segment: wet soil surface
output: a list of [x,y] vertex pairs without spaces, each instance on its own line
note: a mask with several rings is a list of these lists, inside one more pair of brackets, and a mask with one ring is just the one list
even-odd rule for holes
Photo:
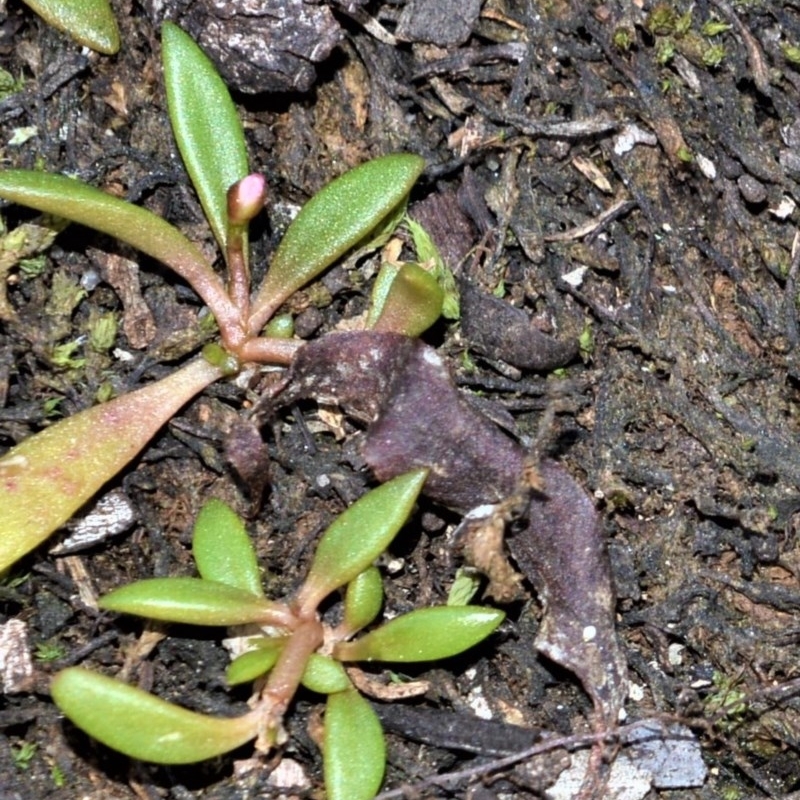
[[[212,241],[170,135],[161,80],[158,26],[164,13],[188,29],[218,61],[244,119],[253,166],[269,180],[268,214],[253,235],[254,271],[264,271],[291,209],[345,169],[380,154],[403,150],[423,155],[428,166],[409,209],[431,231],[468,300],[476,291],[505,305],[426,333],[462,387],[535,454],[561,463],[589,495],[599,512],[616,588],[616,629],[631,685],[626,718],[681,718],[696,733],[709,773],[701,787],[656,790],[648,798],[800,797],[800,545],[798,541],[800,372],[797,306],[800,109],[800,5],[794,2],[553,2],[265,3],[257,13],[244,3],[114,3],[124,40],[117,57],[85,52],[12,0],[0,7],[0,56],[6,84],[0,106],[2,164],[66,172],[156,210],[213,253]],[[224,435],[257,398],[250,387],[223,381],[188,406],[114,484],[133,509],[133,523],[123,534],[77,554],[55,556],[45,547],[24,560],[0,586],[0,622],[23,622],[35,661],[29,681],[0,699],[0,796],[7,799],[320,797],[319,703],[302,693],[287,718],[289,740],[279,754],[252,765],[252,747],[188,769],[130,763],[66,724],[48,697],[49,678],[64,665],[78,664],[127,678],[165,698],[208,713],[233,714],[246,709],[247,693],[225,687],[227,653],[213,632],[152,626],[93,610],[94,597],[137,578],[192,574],[191,523],[207,497],[221,497],[247,516],[271,595],[286,595],[302,580],[316,538],[330,521],[374,482],[358,452],[359,425],[321,412],[313,400],[297,401],[264,430],[272,461],[266,501],[256,510],[221,458]],[[200,301],[164,269],[109,239],[73,225],[37,258],[0,271],[0,448],[6,449],[50,422],[89,406],[106,386],[118,393],[166,374],[203,341]],[[381,706],[389,737],[388,788],[405,787],[525,748],[543,731],[560,736],[590,733],[596,720],[591,699],[571,673],[537,654],[533,644],[543,611],[528,574],[523,598],[506,605],[508,620],[488,642],[456,660],[403,672],[430,684],[423,698]],[[389,607],[400,611],[443,601],[462,559],[449,536],[461,517],[426,499],[384,562]],[[302,337],[314,339],[364,310],[375,259],[339,266],[290,302]],[[561,749],[529,768],[509,767],[447,784],[407,790],[407,797],[536,797],[570,760]],[[112,346],[92,349],[86,336],[104,314],[120,323]],[[280,762],[297,764],[303,789],[276,789],[273,771]],[[7,230],[35,216],[18,208],[5,208]],[[502,722],[535,730],[516,741]],[[253,42],[234,37],[239,29],[260,31]]]

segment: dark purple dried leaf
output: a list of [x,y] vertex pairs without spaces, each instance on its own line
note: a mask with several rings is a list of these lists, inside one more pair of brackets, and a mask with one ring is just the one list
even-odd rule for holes
[[347,413],[370,424],[362,451],[368,464],[382,481],[419,467],[431,469],[424,493],[450,508],[465,511],[479,504],[498,502],[516,491],[522,474],[524,450],[460,396],[441,357],[429,345],[397,334],[357,332],[333,334],[307,344],[296,357],[288,378],[288,387],[279,398],[281,405],[305,396],[340,404]]
[[597,513],[590,498],[562,466],[545,460],[538,470],[543,483],[543,493],[532,500],[529,509],[529,525],[527,530],[509,539],[508,544],[514,558],[532,582],[544,607],[544,615],[536,640],[537,648],[555,662],[568,668],[578,676],[608,725],[615,725],[627,692],[625,660],[617,642],[614,626],[614,595],[609,561]]
[[260,507],[261,500],[270,476],[270,459],[268,449],[256,424],[250,418],[236,421],[227,435],[225,441],[225,458],[245,485],[252,501],[256,508]]
[[535,328],[526,312],[500,299],[484,293],[465,281],[460,282],[462,325],[462,332],[469,345],[482,355],[504,361],[518,368],[547,371],[565,365],[577,355],[577,341],[564,341],[553,338]]

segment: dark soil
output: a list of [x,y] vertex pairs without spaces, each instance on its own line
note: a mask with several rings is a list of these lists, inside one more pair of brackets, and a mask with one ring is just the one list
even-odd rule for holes
[[[661,792],[668,799],[800,797],[800,541],[800,459],[796,456],[800,409],[800,331],[797,312],[800,107],[800,5],[792,0],[598,3],[488,1],[435,4],[443,19],[425,18],[425,4],[290,4],[285,29],[306,24],[305,36],[333,47],[316,65],[304,54],[272,73],[216,41],[246,127],[253,166],[270,181],[267,222],[254,233],[255,270],[264,269],[287,219],[287,204],[302,202],[333,177],[370,157],[402,149],[424,156],[429,166],[411,201],[464,282],[501,297],[559,342],[582,342],[581,352],[553,371],[519,355],[516,338],[444,323],[425,336],[448,360],[463,389],[490,403],[525,442],[562,463],[596,501],[606,533],[617,590],[617,628],[635,690],[627,716],[679,715],[697,732],[710,773],[703,788]],[[176,770],[135,764],[93,743],[62,719],[47,694],[50,676],[69,663],[120,674],[163,697],[209,713],[237,713],[248,697],[223,683],[228,656],[217,637],[186,628],[154,640],[157,627],[92,611],[92,598],[139,577],[191,574],[190,525],[205,499],[220,496],[248,516],[272,596],[298,586],[319,532],[372,482],[357,454],[357,428],[346,421],[343,441],[334,437],[312,401],[286,410],[265,433],[273,461],[266,502],[257,510],[221,460],[224,434],[257,398],[247,386],[219,383],[190,405],[116,483],[136,510],[132,529],[75,556],[53,556],[46,547],[25,559],[0,586],[0,621],[24,620],[37,659],[31,685],[0,700],[0,796],[3,800],[280,797],[269,775],[279,757],[247,770],[250,748],[213,762]],[[60,235],[43,260],[3,274],[13,317],[0,322],[0,449],[6,449],[49,422],[89,406],[106,383],[118,393],[165,374],[199,345],[198,299],[163,269],[113,241],[74,226]],[[115,2],[124,42],[117,57],[86,53],[13,0],[0,16],[1,66],[18,82],[0,101],[2,163],[69,173],[156,210],[210,250],[213,244],[168,131],[154,3]],[[537,656],[532,645],[541,611],[532,590],[529,600],[508,606],[509,620],[492,640],[457,660],[407,672],[431,684],[417,708],[491,714],[494,720],[565,735],[591,729],[592,703],[572,675]],[[387,605],[400,611],[443,600],[460,561],[447,536],[459,517],[426,501],[390,554]],[[387,710],[387,727],[415,735],[390,734],[387,788],[410,784],[497,756],[502,732],[475,724],[459,742],[431,717],[403,721]],[[364,309],[373,262],[338,267],[291,303],[305,338],[316,337]],[[284,796],[321,797],[317,698],[302,694],[287,719],[291,739],[280,755],[298,762],[311,788]],[[532,797],[559,773],[563,752],[538,777],[513,770],[408,797]],[[80,344],[81,365],[54,359],[57,346],[80,340],[99,316],[112,312],[121,324],[113,347],[98,353]],[[202,41],[210,22],[205,3],[178,3],[169,13]],[[9,207],[3,211],[8,230],[34,215]],[[278,38],[263,45],[278,54],[285,45]],[[51,661],[40,645],[59,647]]]

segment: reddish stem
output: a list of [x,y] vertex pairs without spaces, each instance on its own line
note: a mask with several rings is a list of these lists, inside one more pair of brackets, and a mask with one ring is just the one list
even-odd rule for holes
[[306,342],[296,339],[283,339],[267,337],[250,338],[235,350],[235,354],[244,362],[270,363],[287,365],[291,363],[299,349],[304,346]]
[[246,236],[243,228],[231,226],[229,233],[227,260],[229,280],[228,292],[231,300],[239,311],[241,320],[245,320],[249,315],[250,293],[250,277],[244,247]]
[[263,715],[262,734],[268,736],[277,729],[286,710],[298,688],[310,656],[323,644],[324,634],[323,626],[316,617],[301,621],[292,633],[275,666],[270,673],[257,707]]

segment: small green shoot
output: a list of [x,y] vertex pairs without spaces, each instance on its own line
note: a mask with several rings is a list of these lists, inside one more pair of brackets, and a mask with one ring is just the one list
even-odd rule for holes
[[41,642],[36,645],[34,652],[34,656],[35,660],[41,663],[47,663],[59,660],[66,655],[66,649],[61,643],[45,642]]
[[28,770],[34,757],[38,749],[37,744],[29,742],[24,742],[17,746],[12,746],[12,756],[15,767],[22,771]]
[[[321,538],[304,585],[285,602],[264,599],[253,550],[240,519],[224,504],[213,499],[200,513],[194,530],[193,551],[201,577],[162,578],[140,581],[112,592],[100,601],[101,608],[169,621],[217,626],[255,623],[262,626],[262,633],[248,636],[248,650],[231,663],[225,676],[231,685],[257,681],[251,712],[239,717],[222,719],[198,714],[168,703],[121,682],[77,667],[64,670],[53,680],[52,693],[56,704],[73,722],[99,741],[132,757],[164,764],[190,763],[228,752],[255,738],[257,748],[266,753],[278,738],[285,713],[298,687],[327,696],[322,751],[328,800],[369,800],[380,788],[385,768],[385,744],[379,718],[351,682],[342,662],[379,660],[406,663],[449,658],[474,646],[490,635],[505,617],[500,610],[465,605],[424,608],[401,615],[357,638],[351,638],[375,619],[384,600],[380,573],[372,564],[408,519],[428,472],[417,470],[398,477],[366,494],[332,523]],[[338,589],[344,589],[344,621],[332,628],[320,619],[319,604]]]

